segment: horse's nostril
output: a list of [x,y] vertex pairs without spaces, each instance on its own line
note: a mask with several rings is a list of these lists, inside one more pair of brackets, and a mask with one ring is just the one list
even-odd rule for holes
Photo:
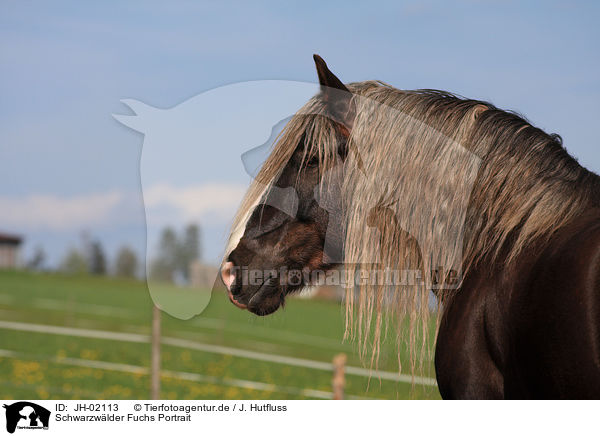
[[234,265],[232,262],[228,261],[222,267],[221,272],[221,276],[224,283],[228,290],[231,290],[231,287],[235,278],[234,273]]

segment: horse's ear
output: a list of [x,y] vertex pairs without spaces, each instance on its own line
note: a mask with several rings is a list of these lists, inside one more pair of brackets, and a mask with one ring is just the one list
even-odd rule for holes
[[355,114],[354,106],[352,102],[352,94],[348,88],[330,71],[325,62],[319,55],[315,54],[313,56],[315,62],[323,99],[327,104],[328,114],[336,121],[341,124],[341,130],[344,135],[348,136],[353,125]]
[[325,61],[318,55],[314,53],[313,58],[315,62],[318,76],[321,87],[323,92],[327,92],[326,88],[340,89],[338,90],[349,92],[348,88],[330,71]]

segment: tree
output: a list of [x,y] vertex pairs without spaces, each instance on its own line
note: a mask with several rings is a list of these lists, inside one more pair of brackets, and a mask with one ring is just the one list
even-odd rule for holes
[[132,278],[136,275],[138,268],[138,259],[135,251],[130,248],[126,246],[122,246],[119,250],[117,254],[115,265],[115,274],[120,277],[125,277]]
[[31,259],[27,263],[28,269],[35,270],[43,270],[46,259],[46,254],[42,247],[39,245],[35,247],[34,252]]
[[184,229],[182,237],[178,237],[174,229],[167,227],[162,232],[159,243],[159,253],[156,259],[152,262],[150,276],[154,279],[165,281],[172,281],[177,277],[182,277],[186,280],[189,280],[189,267],[191,262],[199,258],[200,254],[200,227],[196,224],[190,224]]
[[60,266],[60,270],[66,273],[71,274],[83,274],[88,272],[88,265],[85,257],[80,251],[75,248],[71,248],[67,253],[61,262]]
[[101,243],[97,240],[90,243],[89,262],[89,273],[96,275],[106,275],[106,257],[103,249]]
[[182,273],[183,277],[187,280],[189,279],[189,267],[191,262],[198,259],[200,255],[200,230],[198,224],[189,224],[184,231],[183,239],[180,243],[178,249],[177,269]]
[[167,226],[162,232],[159,243],[159,254],[152,264],[150,274],[152,278],[163,281],[172,281],[175,272],[178,247],[177,239],[175,231],[171,228]]

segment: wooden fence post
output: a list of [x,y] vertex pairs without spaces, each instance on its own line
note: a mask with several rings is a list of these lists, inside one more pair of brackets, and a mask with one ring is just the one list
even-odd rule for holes
[[347,358],[345,353],[340,353],[334,357],[333,362],[333,377],[332,381],[333,395],[334,400],[344,400],[345,374],[345,366]]
[[151,400],[158,400],[160,396],[160,353],[161,331],[161,310],[153,303],[152,322],[151,349],[151,367],[150,371],[151,379]]

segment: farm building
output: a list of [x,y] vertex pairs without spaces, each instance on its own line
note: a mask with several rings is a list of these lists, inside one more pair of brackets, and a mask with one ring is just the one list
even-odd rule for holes
[[18,236],[0,233],[0,269],[6,269],[15,268],[18,266],[19,254],[19,248],[22,242],[22,238]]
[[191,262],[189,268],[189,283],[191,287],[198,288],[212,289],[214,285],[221,286],[221,282],[217,279],[219,271],[217,267],[205,264],[197,260]]

